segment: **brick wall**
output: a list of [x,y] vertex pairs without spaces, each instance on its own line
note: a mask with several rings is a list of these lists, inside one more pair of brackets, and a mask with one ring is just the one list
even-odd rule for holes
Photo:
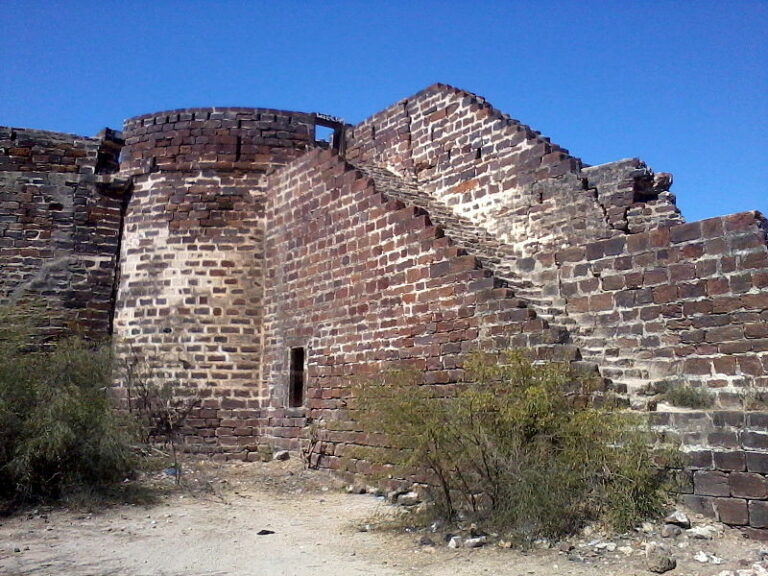
[[200,395],[203,405],[189,418],[188,442],[199,450],[240,451],[233,439],[236,433],[255,446],[254,436],[244,419],[235,422],[227,411],[236,407],[251,408],[250,417],[256,417],[261,403],[259,380],[263,299],[263,250],[265,191],[264,175],[314,147],[314,115],[264,109],[218,108],[169,111],[130,119],[125,122],[125,141],[120,174],[131,177],[133,185],[126,213],[115,324],[116,344],[121,361],[138,364],[144,376],[157,384],[170,383],[182,394]]
[[[364,441],[345,408],[350,394],[350,382],[380,369],[409,367],[423,372],[426,384],[450,384],[462,379],[461,356],[474,349],[493,350],[521,347],[535,348],[539,355],[572,361],[577,355],[573,348],[559,342],[560,332],[552,329],[508,289],[500,287],[493,275],[433,226],[424,211],[391,200],[377,190],[373,179],[354,169],[330,151],[312,151],[270,178],[266,218],[269,223],[265,244],[264,394],[269,396],[274,411],[266,433],[277,437],[278,446],[295,447],[303,425],[302,415],[324,423],[329,429],[324,460],[326,466],[354,471],[365,465],[345,456],[350,445]],[[307,388],[305,409],[288,409],[289,349],[299,347],[306,349]]]
[[737,406],[746,390],[765,388],[768,384],[768,249],[766,243],[766,220],[754,211],[654,230],[573,247],[556,253],[552,258],[542,256],[548,281],[557,288],[565,302],[565,312],[579,327],[577,340],[584,355],[600,364],[603,374],[637,387],[649,382],[662,381],[697,384],[713,391],[723,406]]
[[120,234],[124,185],[109,174],[114,171],[114,159],[122,144],[119,135],[107,130],[97,138],[87,138],[66,134],[0,127],[0,291],[0,304],[7,305],[29,300],[43,301],[48,307],[52,333],[74,328],[103,336],[110,332],[115,272]]
[[500,112],[476,95],[444,85],[437,84],[380,112],[347,131],[347,157],[351,163],[385,165],[401,173],[413,176],[424,191],[445,204],[458,214],[487,229],[515,249],[518,255],[528,256],[539,251],[564,247],[574,243],[610,237],[628,231],[630,218],[636,230],[650,229],[660,222],[680,221],[673,197],[661,195],[668,189],[639,160],[630,160],[582,170],[582,162],[532,129]]
[[681,479],[681,500],[695,511],[730,525],[742,527],[748,535],[763,540],[768,540],[768,412],[711,411],[701,412],[656,413],[651,415],[651,423],[667,442],[683,449],[687,468]]

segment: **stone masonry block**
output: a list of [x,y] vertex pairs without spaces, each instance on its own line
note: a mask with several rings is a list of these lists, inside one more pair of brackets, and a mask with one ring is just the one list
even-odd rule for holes
[[728,474],[721,471],[702,471],[694,472],[694,494],[708,496],[730,496],[730,488],[728,482]]
[[729,476],[728,481],[731,491],[732,496],[737,497],[762,500],[768,498],[768,481],[764,475],[755,473],[733,472]]
[[717,519],[725,524],[742,526],[749,524],[749,513],[747,501],[743,499],[731,498],[716,498],[714,501],[714,508]]
[[760,450],[768,450],[768,433],[762,433],[750,431],[742,432],[741,438],[742,444],[745,449]]
[[690,494],[683,494],[680,499],[683,505],[690,509],[694,512],[710,518],[715,517],[714,504],[714,498],[706,496],[701,496]]
[[756,452],[746,452],[746,459],[747,469],[749,472],[768,473],[768,454]]
[[729,452],[713,452],[714,466],[717,470],[729,471],[737,471],[742,472],[746,470],[746,457],[744,452],[740,451],[733,451]]
[[755,528],[768,528],[768,502],[762,501],[749,501],[749,525]]

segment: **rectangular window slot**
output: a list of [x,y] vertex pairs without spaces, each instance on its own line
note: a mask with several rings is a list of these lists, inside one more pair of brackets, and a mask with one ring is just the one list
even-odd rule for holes
[[290,349],[290,367],[289,390],[289,407],[298,407],[303,406],[304,402],[305,376],[305,349],[302,347]]
[[242,139],[239,135],[236,138],[235,160],[237,162],[241,161]]

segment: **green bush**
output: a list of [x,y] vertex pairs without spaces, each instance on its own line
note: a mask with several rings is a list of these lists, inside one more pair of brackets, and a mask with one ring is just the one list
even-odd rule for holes
[[572,532],[588,521],[600,520],[616,530],[627,530],[642,519],[659,513],[668,496],[658,454],[651,449],[650,434],[631,416],[595,406],[589,400],[597,382],[570,372],[566,365],[531,363],[522,352],[503,354],[501,358],[475,354],[465,365],[469,383],[451,387],[419,385],[419,374],[387,373],[375,382],[363,383],[357,390],[357,416],[365,432],[382,435],[381,445],[365,451],[365,458],[401,477],[426,472],[437,513],[447,519],[470,518],[525,543],[539,537],[555,537]]
[[27,500],[41,498],[56,498],[81,489],[91,490],[121,481],[134,468],[132,453],[121,429],[115,420],[108,396],[111,382],[111,354],[107,345],[99,345],[74,336],[49,343],[35,337],[40,331],[40,318],[34,311],[0,308],[0,496],[12,500]]
[[674,406],[696,409],[705,409],[714,406],[714,397],[710,391],[706,389],[694,387],[690,385],[672,385],[662,394],[661,399],[669,403]]

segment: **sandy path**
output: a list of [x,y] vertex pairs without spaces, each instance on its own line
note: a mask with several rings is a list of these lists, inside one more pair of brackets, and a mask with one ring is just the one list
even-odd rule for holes
[[[158,506],[119,506],[94,514],[60,511],[0,519],[0,576],[35,576],[348,576],[367,575],[396,576],[472,576],[494,574],[514,576],[635,576],[651,574],[644,567],[641,540],[618,542],[618,546],[629,545],[632,553],[604,553],[588,555],[588,560],[574,562],[571,556],[552,550],[535,551],[528,554],[495,548],[451,550],[443,545],[435,547],[418,546],[415,535],[360,531],[357,527],[390,509],[375,497],[347,495],[319,485],[308,486],[294,465],[274,463],[274,467],[253,465],[216,472],[221,488],[213,492],[191,491],[170,493]],[[741,568],[737,561],[754,561],[760,543],[743,540],[734,530],[714,541],[676,541],[679,566],[670,576],[707,576]],[[701,548],[714,552],[724,560],[718,565],[696,563],[691,557]],[[258,535],[259,530],[271,530],[274,534]]]

